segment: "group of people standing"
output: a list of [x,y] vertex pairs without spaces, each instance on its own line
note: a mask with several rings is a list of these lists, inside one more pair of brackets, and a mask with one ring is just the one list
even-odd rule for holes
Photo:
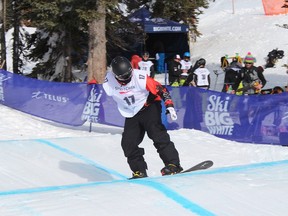
[[205,89],[209,89],[210,87],[211,80],[210,79],[210,71],[205,67],[206,63],[206,60],[202,58],[197,61],[196,62],[193,67],[191,60],[190,59],[190,54],[189,52],[185,52],[182,60],[179,54],[176,54],[171,62],[170,61],[168,65],[169,79],[169,84],[174,87],[185,86],[190,86],[199,87]]
[[[190,86],[199,87],[205,89],[209,89],[211,81],[210,78],[210,71],[205,67],[206,63],[205,59],[201,58],[193,65],[190,59],[190,52],[184,52],[182,60],[179,54],[174,55],[173,59],[168,62],[169,85],[174,87],[185,86]],[[155,71],[153,62],[149,58],[149,54],[146,50],[142,55],[142,58],[137,55],[132,55],[131,62],[133,69],[139,69],[147,72],[147,75],[154,79],[155,75]]]
[[235,58],[233,58],[229,66],[225,68],[225,72],[224,85],[222,91],[223,92],[240,95],[246,95],[257,94],[261,93],[262,88],[264,87],[267,81],[266,80],[263,73],[265,67],[261,66],[256,67],[254,64],[256,61],[256,59],[249,51],[243,60],[244,66]]
[[[256,58],[249,51],[243,59],[238,56],[232,59],[230,64],[227,60],[227,65],[224,69],[225,74],[222,92],[240,95],[244,95],[259,94],[267,82],[263,73],[266,66],[255,66]],[[193,65],[190,59],[190,52],[185,52],[182,59],[179,54],[174,55],[173,59],[168,62],[169,85],[173,87],[186,86],[190,86],[199,87],[205,89],[209,89],[211,84],[210,71],[205,67],[206,63],[206,59],[201,58]],[[131,64],[134,69],[138,69],[146,71],[148,75],[153,78],[155,77],[155,71],[153,62],[149,58],[149,54],[147,51],[142,54],[142,59],[138,56],[137,60],[132,58]],[[278,90],[273,88],[272,94],[280,91],[277,85]]]
[[[238,62],[239,58],[233,58],[231,63],[225,68],[225,72],[224,85],[222,91],[223,92],[240,95],[247,94],[259,94],[266,83],[266,80],[263,73],[265,67],[261,66],[256,67],[254,64],[256,61],[256,59],[249,51],[243,60],[243,62]],[[195,62],[194,67],[190,60],[190,52],[185,52],[182,60],[179,54],[174,56],[173,60],[168,64],[169,80],[169,84],[174,87],[183,86],[190,86],[199,87],[205,89],[209,89],[211,84],[210,71],[205,67],[206,63],[205,59],[201,58]]]

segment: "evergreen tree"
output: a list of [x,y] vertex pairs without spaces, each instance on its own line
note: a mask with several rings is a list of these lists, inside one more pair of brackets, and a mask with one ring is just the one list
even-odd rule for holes
[[[58,81],[71,82],[72,80],[72,62],[77,60],[77,56],[72,55],[76,52],[78,56],[85,56],[85,51],[83,47],[87,40],[87,32],[83,30],[83,22],[87,25],[84,20],[80,18],[77,10],[86,4],[80,1],[70,0],[42,1],[36,0],[23,0],[23,9],[25,12],[23,18],[31,20],[32,24],[37,27],[37,31],[30,39],[31,54],[28,56],[33,60],[39,62],[33,70],[33,74],[41,74],[43,79]],[[88,6],[93,9],[92,5]]]
[[[97,12],[105,17],[105,26],[101,23],[101,19],[92,21],[90,26],[94,25],[97,30],[96,32],[106,32],[106,37],[104,38],[105,33],[101,35],[98,34],[95,38],[91,34],[89,38],[90,44],[89,49],[89,53],[92,57],[93,54],[95,57],[88,60],[88,73],[89,71],[88,81],[95,79],[100,83],[104,81],[107,66],[106,63],[106,56],[104,60],[100,55],[104,52],[107,56],[108,64],[116,55],[123,55],[128,54],[135,53],[137,48],[134,44],[139,44],[139,41],[143,41],[140,35],[144,32],[128,20],[128,17],[123,15],[138,7],[136,5],[128,7],[126,11],[123,11],[123,4],[127,5],[127,3],[132,1],[124,2],[126,1],[115,1],[97,1],[102,3],[102,11]],[[89,31],[90,33],[94,30],[90,27]],[[101,44],[106,46],[101,48]],[[90,40],[94,38],[94,41],[90,41]],[[101,27],[102,25],[102,29],[98,29]],[[93,51],[92,48],[96,48]],[[105,7],[105,12],[103,11]]]
[[[137,51],[137,45],[142,42],[142,38],[143,30],[138,28],[138,26],[130,22],[127,16],[123,16],[123,12],[117,3],[117,7],[113,6],[108,8],[109,13],[106,14],[106,24],[107,46],[107,56],[108,62],[117,55],[123,55],[127,54],[128,55]],[[127,7],[126,13],[130,13],[135,10],[139,8],[138,4],[136,4],[132,1],[128,1],[127,2],[123,1]],[[131,2],[133,6],[129,6]]]
[[[71,82],[73,80],[72,73],[72,66],[85,63],[88,59],[89,80],[94,79],[101,83],[106,72],[106,58],[108,63],[117,55],[136,52],[136,45],[143,40],[143,30],[139,29],[134,23],[129,22],[125,13],[127,14],[143,5],[149,6],[155,17],[161,17],[184,23],[189,24],[190,30],[194,35],[199,36],[200,34],[197,29],[198,15],[203,12],[198,8],[204,8],[208,6],[207,0],[185,0],[175,2],[171,0],[157,1],[153,2],[145,0],[113,0],[109,1],[101,0],[89,0],[85,1],[73,0],[54,0],[50,1],[34,0],[24,0],[18,1],[21,14],[21,20],[29,20],[37,30],[29,39],[30,50],[32,51],[28,58],[39,63],[34,67],[32,75],[41,74],[43,79]],[[127,6],[124,13],[121,4]]]
[[23,50],[23,44],[21,43],[20,36],[20,12],[19,1],[15,0],[13,2],[12,0],[13,16],[13,25],[14,29],[13,40],[13,72],[19,74],[21,73],[19,69],[23,64],[23,63],[20,59],[20,51],[22,54]]
[[183,0],[179,1],[169,0],[156,0],[156,1],[153,5],[153,16],[166,18],[174,21],[183,23],[188,25],[189,27],[189,34],[190,40],[194,41],[195,42],[197,37],[201,36],[201,33],[199,32],[197,27],[199,19],[198,16],[203,13],[202,9],[207,8],[208,8],[209,4],[208,0]]
[[[87,0],[89,1],[67,0],[42,1],[38,0],[23,0],[22,6],[25,13],[23,18],[30,20],[38,30],[30,39],[31,48],[33,47],[30,58],[39,62],[33,70],[34,74],[40,73],[44,79],[64,81],[71,81],[71,71],[72,66],[80,62],[86,62],[88,57],[89,80],[94,79],[101,82],[106,72],[106,49],[108,60],[115,57],[115,53],[128,49],[137,41],[138,37],[136,37],[135,28],[122,13],[117,0],[104,1]],[[105,27],[97,30],[95,37],[91,36],[91,32],[95,32],[94,30],[100,26],[96,23],[105,17]],[[98,11],[100,3],[103,3],[104,12]],[[107,42],[107,47],[101,46],[99,48],[95,47]],[[102,32],[103,38],[97,38]],[[97,76],[96,73],[100,73],[99,79]],[[95,55],[92,56],[92,50]],[[103,65],[96,69],[99,65]],[[91,25],[95,26],[92,29]]]
[[183,0],[179,1],[167,0],[156,0],[156,1],[153,5],[153,15],[159,17],[161,17],[176,21],[177,22],[182,22],[189,25],[191,31],[194,31],[197,36],[201,35],[201,34],[197,29],[198,20],[198,16],[203,13],[202,8],[208,8],[209,2],[208,4],[208,0]]
[[7,0],[1,0],[0,5],[1,3],[1,8],[0,6],[1,12],[1,21],[0,19],[1,25],[0,39],[1,47],[1,57],[0,61],[1,65],[0,68],[5,70],[7,69],[6,64],[6,46],[5,33],[7,29],[7,21],[6,17],[7,5]]
[[13,0],[1,0],[1,38],[1,66],[5,69],[7,69],[6,62],[6,42],[5,35],[8,29],[13,28],[13,47],[11,51],[12,51],[13,57],[12,55],[13,61],[13,72],[18,74],[22,74],[23,71],[21,69],[23,65],[23,62],[21,56],[23,57],[24,55],[24,46],[22,42],[22,39],[26,37],[25,36],[20,28],[21,7],[20,6],[19,1]]

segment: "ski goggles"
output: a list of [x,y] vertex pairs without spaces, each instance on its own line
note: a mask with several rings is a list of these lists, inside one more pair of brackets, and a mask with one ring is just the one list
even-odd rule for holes
[[115,75],[115,78],[120,81],[125,81],[131,78],[132,77],[132,73],[129,71],[125,73],[120,75]]

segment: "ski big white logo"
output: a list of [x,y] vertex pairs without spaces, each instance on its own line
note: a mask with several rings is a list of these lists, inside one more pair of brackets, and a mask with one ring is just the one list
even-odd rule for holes
[[98,92],[96,88],[97,87],[93,87],[90,92],[90,94],[88,100],[85,105],[81,118],[83,120],[85,120],[91,122],[97,123],[99,119],[99,112],[101,108],[101,100],[100,100],[103,94],[102,90],[101,90]]
[[234,126],[234,124],[229,112],[228,111],[229,102],[229,97],[226,97],[223,101],[220,96],[212,95],[208,98],[208,103],[206,111],[204,117],[206,126],[209,131],[210,134],[221,135],[232,135]]

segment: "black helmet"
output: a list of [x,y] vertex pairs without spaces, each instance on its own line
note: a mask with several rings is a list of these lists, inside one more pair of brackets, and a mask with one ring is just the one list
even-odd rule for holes
[[205,66],[206,64],[206,60],[204,58],[200,58],[197,62],[198,66],[202,66],[201,65]]
[[149,53],[150,52],[146,51],[144,52],[143,52],[142,56],[148,56],[149,58]]
[[112,68],[112,72],[114,73],[116,79],[120,81],[126,81],[130,79],[132,75],[132,70],[133,72],[132,66],[130,62],[127,58],[120,56],[118,56],[114,58],[111,63]]

